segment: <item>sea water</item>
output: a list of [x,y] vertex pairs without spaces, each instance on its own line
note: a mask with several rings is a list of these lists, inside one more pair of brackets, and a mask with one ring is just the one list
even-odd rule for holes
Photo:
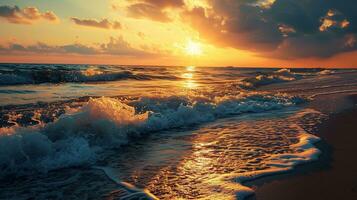
[[313,145],[320,139],[313,134],[312,127],[324,118],[324,114],[305,106],[313,98],[320,95],[357,90],[356,71],[352,70],[235,68],[231,67],[178,67],[86,65],[0,64],[0,179],[0,198],[23,199],[34,197],[41,199],[113,199],[117,198],[170,199],[241,199],[253,193],[252,189],[244,186],[244,182],[266,175],[292,170],[297,164],[316,160],[321,152]]

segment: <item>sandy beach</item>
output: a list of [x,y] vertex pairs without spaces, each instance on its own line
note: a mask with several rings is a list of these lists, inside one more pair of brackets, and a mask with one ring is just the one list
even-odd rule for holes
[[291,173],[262,178],[249,184],[255,189],[255,195],[249,199],[267,200],[294,199],[357,199],[357,158],[355,154],[357,151],[357,146],[355,145],[357,138],[356,124],[357,120],[356,95],[348,97],[353,101],[354,106],[350,109],[344,110],[338,113],[331,114],[328,120],[319,125],[317,133],[322,140],[316,145],[323,152],[318,161],[299,166]]

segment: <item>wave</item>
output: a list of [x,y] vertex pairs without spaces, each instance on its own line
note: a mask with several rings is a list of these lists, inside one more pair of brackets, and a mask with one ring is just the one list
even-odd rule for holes
[[333,74],[336,72],[332,70],[329,70],[325,69],[327,70],[323,70],[317,73],[320,75],[328,75]]
[[33,82],[33,80],[29,77],[13,74],[1,74],[0,72],[0,85],[12,85],[25,84],[29,84]]
[[[297,109],[285,109],[285,110],[274,112],[273,116],[279,113],[290,114],[280,119],[270,121],[266,119],[272,117],[271,113],[263,114],[265,119],[261,128],[264,129],[264,126],[273,128],[257,133],[260,131],[249,132],[247,125],[253,127],[259,123],[259,117],[250,122],[244,121],[236,122],[232,124],[224,120],[205,126],[202,130],[198,130],[196,134],[204,133],[205,136],[196,135],[195,141],[199,144],[199,148],[192,151],[192,155],[180,162],[180,166],[190,166],[183,169],[179,167],[177,171],[166,172],[163,176],[158,175],[148,179],[160,180],[164,180],[168,173],[174,181],[165,181],[164,185],[160,184],[151,185],[149,180],[149,184],[126,179],[121,179],[121,170],[126,170],[116,165],[124,161],[117,157],[113,158],[118,160],[108,162],[105,167],[95,167],[101,169],[112,180],[125,188],[127,183],[122,181],[135,182],[137,186],[148,185],[145,190],[137,190],[130,193],[143,197],[149,197],[155,194],[164,199],[174,198],[181,194],[180,189],[172,191],[163,188],[172,188],[178,185],[183,185],[188,182],[192,182],[197,176],[197,169],[202,174],[210,173],[211,177],[206,175],[203,182],[192,183],[192,188],[201,188],[195,192],[200,195],[184,196],[180,198],[210,199],[230,199],[235,197],[241,200],[255,192],[250,188],[246,186],[246,182],[265,176],[288,171],[293,169],[296,165],[315,160],[319,157],[320,152],[313,144],[319,141],[319,138],[306,132],[301,126],[300,120],[312,120],[308,123],[314,124],[316,119],[323,117],[321,113],[311,109],[295,110]],[[288,138],[291,137],[288,132],[294,133],[290,143],[279,143],[285,139],[279,137],[279,129],[286,131],[281,134]],[[207,141],[207,133],[214,131],[214,139]],[[273,143],[272,145],[264,145],[264,154],[258,153],[262,144]],[[141,177],[147,177],[148,171],[139,169]],[[215,193],[211,188],[219,188],[220,193]],[[235,152],[226,152],[227,148]],[[219,153],[221,159],[215,159]],[[238,154],[245,158],[235,157]],[[239,141],[232,141],[233,137]],[[253,141],[247,138],[255,138]],[[280,151],[274,151],[277,147]],[[199,140],[202,137],[206,138],[203,140]],[[143,164],[148,161],[142,160]],[[161,145],[156,143],[150,145]],[[221,167],[210,167],[219,165]],[[273,127],[270,123],[274,123]],[[269,141],[265,140],[269,137]],[[281,141],[276,143],[273,141]],[[248,137],[244,138],[249,133]]]
[[256,93],[252,92],[234,96],[212,97],[197,96],[193,97],[174,96],[166,97],[146,97],[126,103],[114,98],[103,97],[90,100],[81,107],[77,108],[68,108],[65,113],[52,123],[43,123],[30,127],[15,126],[7,128],[0,128],[0,146],[5,147],[0,149],[0,176],[11,175],[23,175],[74,166],[89,165],[96,161],[103,150],[110,148],[117,148],[130,142],[134,138],[140,138],[152,133],[168,129],[189,127],[233,115],[253,112],[255,113],[278,109],[298,104],[305,101],[298,97],[279,94]]
[[260,73],[257,75],[253,77],[249,77],[244,79],[237,84],[235,85],[243,89],[255,89],[259,87],[277,83],[280,83],[294,81],[302,79],[309,76],[331,75],[337,73],[333,70],[321,69],[288,69],[284,68],[272,72]]
[[137,80],[141,80],[164,79],[173,80],[178,79],[178,77],[167,75],[148,75],[126,71],[109,72],[96,69],[89,68],[81,71],[79,70],[74,71],[72,70],[36,70],[30,71],[26,70],[10,72],[0,72],[0,86],[11,85],[31,84],[52,83],[64,83],[71,82],[75,83],[88,82],[94,82],[115,81],[128,79]]
[[253,77],[246,78],[239,82],[238,85],[240,88],[247,89],[253,89],[262,86],[271,84],[278,83],[293,81],[303,78],[303,74],[299,73],[292,72],[290,69],[281,69],[270,73],[263,73]]

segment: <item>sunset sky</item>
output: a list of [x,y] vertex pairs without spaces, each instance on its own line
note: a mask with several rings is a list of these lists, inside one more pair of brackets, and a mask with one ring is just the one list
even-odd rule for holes
[[357,67],[357,0],[192,0],[33,0],[0,0],[0,62],[63,63],[112,64],[225,66],[298,67]]

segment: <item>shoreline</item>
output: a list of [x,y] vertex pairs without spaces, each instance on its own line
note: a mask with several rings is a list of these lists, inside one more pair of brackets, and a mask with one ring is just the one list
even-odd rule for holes
[[314,145],[322,152],[318,160],[311,162],[298,165],[291,171],[264,177],[243,183],[244,185],[254,189],[255,193],[246,199],[251,200],[272,200],[287,199],[291,200],[298,199],[357,199],[357,158],[354,154],[357,150],[355,143],[357,139],[357,125],[352,122],[357,123],[357,94],[351,94],[346,97],[351,101],[353,106],[348,109],[339,110],[334,113],[330,113],[328,119],[317,125],[317,130],[315,134],[322,139]]

